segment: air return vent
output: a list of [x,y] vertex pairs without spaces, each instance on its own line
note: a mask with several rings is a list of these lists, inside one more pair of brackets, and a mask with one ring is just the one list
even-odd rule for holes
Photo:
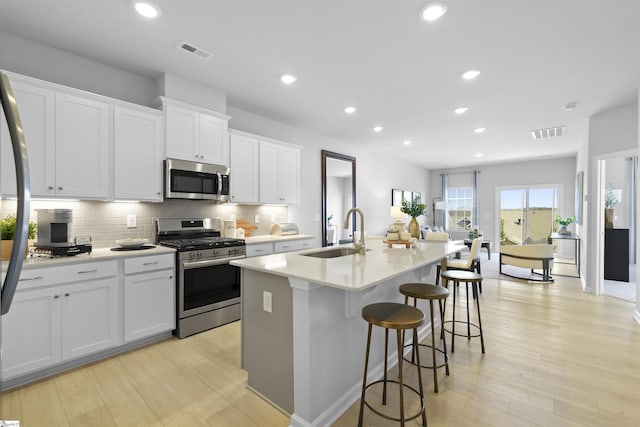
[[178,49],[196,56],[197,57],[204,60],[210,60],[213,56],[212,54],[189,43],[182,41],[177,46]]
[[533,139],[537,140],[563,136],[565,132],[565,126],[556,126],[558,127],[544,128],[545,129],[532,130],[531,132]]

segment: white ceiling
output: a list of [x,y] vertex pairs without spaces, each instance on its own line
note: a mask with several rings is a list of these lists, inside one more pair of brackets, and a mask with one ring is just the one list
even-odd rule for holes
[[[138,16],[132,9],[130,0],[1,0],[0,29],[48,45],[151,78],[169,72],[227,93],[228,105],[249,110],[313,132],[431,168],[463,166],[531,158],[572,156],[584,140],[589,116],[636,99],[640,76],[640,3],[636,0],[444,0],[449,9],[443,19],[429,24],[418,17],[427,0],[409,0],[155,0],[162,10],[161,18],[151,21]],[[534,142],[530,130],[566,124],[566,136]],[[174,48],[182,40],[213,53],[212,60],[203,61]],[[287,88],[278,79],[285,71],[298,75],[298,82]],[[459,75],[474,67],[483,73],[473,82],[463,81]],[[453,109],[463,104],[471,108],[464,116],[454,115]],[[342,109],[353,103],[359,110],[349,117]],[[564,111],[564,104],[578,102],[575,111]],[[378,123],[385,128],[379,135],[370,130]],[[472,131],[479,126],[488,130],[479,136]],[[406,138],[413,142],[409,147],[401,144]]]

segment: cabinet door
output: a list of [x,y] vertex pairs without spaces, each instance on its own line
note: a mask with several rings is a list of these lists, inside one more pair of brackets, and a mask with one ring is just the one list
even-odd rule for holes
[[176,314],[175,295],[176,288],[173,269],[168,269],[155,272],[126,276],[124,286],[124,320],[125,342],[143,338],[155,334],[175,329]]
[[[53,91],[16,82],[12,82],[12,87],[18,108],[22,124],[29,158],[31,191],[33,196],[47,196],[55,194],[55,134],[54,129],[55,95]],[[0,191],[2,195],[16,195],[16,179],[13,153],[9,133],[3,113],[0,119],[0,137],[1,149],[0,158],[1,162]]]
[[66,197],[101,199],[105,199],[109,197],[110,135],[110,108],[107,104],[84,98],[58,93],[56,97],[56,195]]
[[62,287],[61,292],[62,307],[61,312],[62,324],[62,360],[81,356],[114,346],[118,344],[118,320],[117,285],[118,281],[116,277],[102,279],[83,282]]
[[260,141],[259,146],[259,173],[260,179],[259,198],[261,203],[285,203],[279,198],[278,181],[279,177],[278,168],[278,146],[264,141]]
[[166,157],[192,161],[197,161],[201,160],[197,151],[199,136],[199,113],[175,106],[170,105],[166,105],[165,109],[166,119]]
[[279,199],[283,202],[289,204],[297,204],[299,200],[299,150],[294,148],[284,147],[280,147],[279,150],[278,173],[278,179]]
[[5,379],[46,367],[60,361],[61,355],[60,295],[59,287],[16,292],[10,312],[2,317],[2,375]]
[[114,107],[114,198],[122,200],[162,201],[162,160],[163,156],[162,141],[162,119],[160,115],[118,107]]
[[199,114],[199,153],[201,162],[224,165],[229,165],[227,126],[227,121],[205,114]]
[[230,166],[231,170],[230,191],[230,201],[237,203],[258,203],[258,140],[239,135],[230,134]]

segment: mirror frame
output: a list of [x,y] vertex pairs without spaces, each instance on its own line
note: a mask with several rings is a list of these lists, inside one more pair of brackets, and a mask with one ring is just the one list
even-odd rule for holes
[[[342,160],[351,163],[352,175],[352,207],[356,207],[356,159],[355,157],[325,150],[321,150],[321,171],[322,175],[321,179],[322,187],[322,216],[321,220],[322,236],[322,247],[328,246],[327,237],[327,230],[326,226],[327,222],[327,160],[330,159]],[[355,232],[356,225],[354,220],[352,223],[352,233]]]

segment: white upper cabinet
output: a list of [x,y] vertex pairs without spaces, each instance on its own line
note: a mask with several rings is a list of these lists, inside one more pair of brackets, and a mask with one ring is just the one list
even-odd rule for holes
[[47,189],[57,196],[70,197],[78,197],[88,199],[105,199],[109,197],[110,137],[111,120],[110,115],[110,106],[105,103],[70,95],[57,93],[56,98],[56,148],[55,163],[56,167],[55,182],[48,183]]
[[259,152],[258,145],[258,141],[255,137],[232,130],[230,130],[230,168],[231,172],[230,187],[230,202],[237,203],[257,203],[259,186],[258,177],[258,158]]
[[161,97],[162,104],[165,112],[166,128],[166,157],[212,164],[229,165],[228,128],[229,116]]
[[286,144],[281,144],[268,141],[260,141],[260,150],[259,154],[260,158],[260,194],[259,199],[261,203],[278,204],[297,204],[299,200],[300,166],[300,151],[298,147]]
[[[57,85],[26,77],[10,74],[10,78],[24,130],[31,180],[31,194],[35,197],[57,197],[105,200],[109,198],[111,154],[111,108],[109,104],[99,101],[99,97],[77,91]],[[1,190],[3,195],[16,195],[15,173],[11,144],[6,125],[3,117],[0,135],[2,163]]]
[[116,106],[114,110],[114,200],[163,201],[162,187],[162,163],[164,155],[162,140],[162,112],[157,110],[135,109]]
[[[12,80],[11,84],[18,108],[21,121],[23,126],[29,161],[31,189],[33,195],[48,194],[48,183],[55,182],[55,163],[47,160],[55,158],[55,135],[54,131],[55,121],[55,91],[16,82]],[[16,194],[16,179],[13,153],[9,134],[4,115],[1,115],[0,121],[1,171],[0,191],[3,196],[11,196]]]

